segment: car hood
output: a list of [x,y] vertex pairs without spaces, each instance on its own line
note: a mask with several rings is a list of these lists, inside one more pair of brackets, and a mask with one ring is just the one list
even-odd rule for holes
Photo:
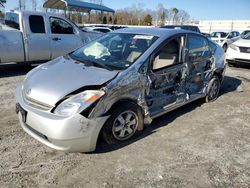
[[53,106],[59,101],[69,94],[83,87],[88,86],[99,86],[107,82],[115,77],[119,73],[116,71],[110,71],[105,69],[92,66],[86,66],[82,63],[76,61],[67,56],[63,57],[60,57],[47,63],[37,67],[28,73],[23,84],[23,93],[26,97],[41,103]]
[[240,39],[235,42],[233,43],[237,46],[244,47],[250,47],[250,40],[244,39]]

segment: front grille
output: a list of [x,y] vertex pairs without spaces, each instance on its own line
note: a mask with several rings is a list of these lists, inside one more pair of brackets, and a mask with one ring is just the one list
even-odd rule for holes
[[248,47],[239,47],[240,51],[240,52],[245,53],[250,53],[250,48]]
[[36,100],[29,97],[24,93],[23,94],[23,95],[25,103],[26,103],[32,107],[45,111],[48,111],[52,109],[54,107],[49,105],[48,105]]

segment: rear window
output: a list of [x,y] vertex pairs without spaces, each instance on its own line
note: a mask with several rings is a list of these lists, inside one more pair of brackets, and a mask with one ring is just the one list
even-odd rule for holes
[[7,12],[5,16],[5,24],[12,28],[20,30],[19,17],[19,15],[17,13]]
[[33,16],[29,16],[30,29],[32,33],[45,33],[45,26],[43,17],[41,16],[31,15]]
[[227,35],[227,33],[221,32],[213,32],[211,35],[211,37],[218,38],[220,35],[220,37],[225,38]]

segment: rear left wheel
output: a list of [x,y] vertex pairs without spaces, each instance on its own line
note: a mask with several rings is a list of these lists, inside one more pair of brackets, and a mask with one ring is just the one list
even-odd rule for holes
[[216,76],[213,76],[208,85],[207,92],[207,96],[205,98],[206,102],[211,102],[217,99],[218,97],[221,85],[221,83],[219,77],[215,75]]

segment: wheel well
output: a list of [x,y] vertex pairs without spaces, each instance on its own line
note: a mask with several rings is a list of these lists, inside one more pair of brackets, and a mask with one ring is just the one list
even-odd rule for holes
[[142,110],[140,106],[139,106],[135,100],[129,99],[122,99],[118,101],[113,104],[112,107],[104,114],[109,115],[111,113],[112,113],[113,110],[124,104],[126,104],[131,103],[135,105],[141,110]]
[[[113,104],[111,108],[104,114],[104,116],[106,115],[110,115],[114,109],[115,109],[122,105],[130,103],[135,105],[141,110],[143,118],[144,116],[144,114],[141,107],[139,106],[135,100],[129,99],[123,99],[119,100]],[[100,132],[98,136],[98,140],[102,139],[101,138],[101,133],[103,130],[104,125],[100,131]]]
[[222,74],[223,72],[223,70],[219,70],[215,72],[214,73],[214,74],[216,77],[217,75],[221,82],[223,78]]

